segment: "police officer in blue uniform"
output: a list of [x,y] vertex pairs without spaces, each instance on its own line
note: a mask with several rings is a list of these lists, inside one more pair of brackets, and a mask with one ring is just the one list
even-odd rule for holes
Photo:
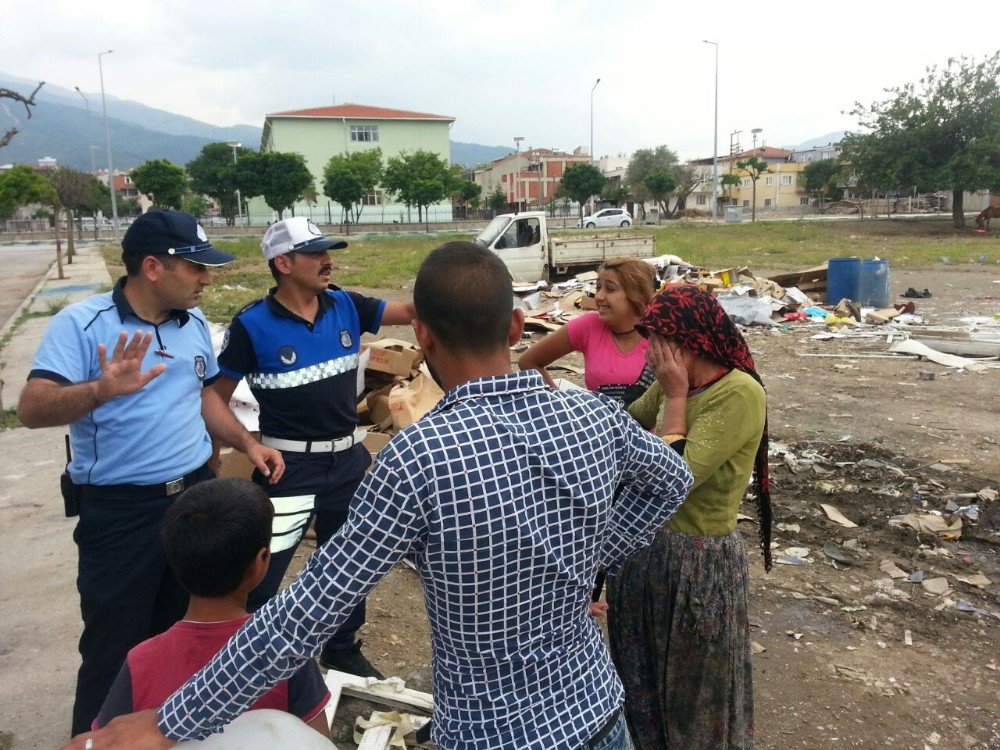
[[243,428],[210,386],[219,373],[205,318],[196,305],[212,280],[210,268],[230,262],[233,257],[213,247],[193,216],[175,211],[153,211],[138,218],[124,235],[122,257],[127,273],[109,293],[94,296],[61,310],[51,321],[40,345],[17,409],[22,423],[31,428],[69,424],[73,452],[63,486],[68,515],[80,515],[73,537],[79,550],[78,585],[84,629],[78,646],[83,660],[78,675],[71,733],[88,731],[129,649],[166,629],[183,616],[189,599],[167,566],[158,533],[165,511],[186,487],[214,476],[208,465],[213,437],[244,452],[263,474],[276,482],[284,471],[280,451],[262,446]]
[[[357,433],[356,385],[361,333],[376,333],[382,325],[408,324],[414,319],[413,303],[388,302],[330,286],[331,264],[329,250],[346,248],[347,242],[326,239],[314,223],[301,216],[274,223],[265,234],[261,246],[277,285],[266,296],[242,309],[232,321],[219,357],[221,375],[213,386],[227,404],[240,379],[245,378],[260,407],[261,442],[282,451],[286,467],[282,480],[268,487],[256,471],[253,479],[266,487],[275,507],[271,564],[266,578],[250,596],[249,609],[257,609],[277,592],[282,578],[309,523],[314,518],[318,543],[323,545],[346,520],[349,504],[371,460]],[[320,665],[363,676],[382,677],[361,652],[355,633],[366,619],[363,601],[321,652]]]

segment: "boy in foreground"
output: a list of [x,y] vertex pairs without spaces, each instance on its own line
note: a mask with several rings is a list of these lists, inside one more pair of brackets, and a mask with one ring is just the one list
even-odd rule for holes
[[[249,618],[246,609],[248,594],[264,578],[268,567],[273,507],[264,490],[245,479],[229,478],[206,481],[186,491],[166,513],[162,534],[166,557],[182,586],[190,593],[190,603],[183,619],[163,633],[136,646],[129,653],[94,723],[94,730],[108,724],[114,717],[160,706],[175,690],[201,669]],[[330,732],[324,709],[330,697],[315,661],[309,661],[256,700],[250,709],[274,709],[292,713],[327,738]]]

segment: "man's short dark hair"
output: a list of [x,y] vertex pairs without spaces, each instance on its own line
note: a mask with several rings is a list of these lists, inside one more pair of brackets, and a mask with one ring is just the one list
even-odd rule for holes
[[[141,270],[142,264],[145,258],[151,256],[143,256],[133,253],[122,253],[122,259],[127,275],[133,277],[139,274]],[[175,268],[179,258],[172,256],[160,256],[153,256],[158,258],[169,271]]]
[[246,479],[231,477],[199,483],[182,494],[165,514],[162,530],[162,538],[167,560],[181,584],[193,596],[218,598],[230,594],[238,589],[247,570],[261,549],[270,546],[273,506],[264,490]]
[[457,241],[446,243],[433,250],[423,262],[416,276],[413,298],[417,316],[444,345],[454,350],[475,353],[487,353],[508,345],[508,335],[513,309],[513,291],[510,272],[496,254],[471,242]]

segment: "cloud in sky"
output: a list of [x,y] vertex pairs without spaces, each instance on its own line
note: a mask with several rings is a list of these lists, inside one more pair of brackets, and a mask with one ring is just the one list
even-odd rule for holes
[[728,152],[730,131],[741,130],[745,148],[753,127],[769,145],[790,144],[856,124],[847,112],[855,102],[879,99],[884,88],[918,79],[928,64],[943,64],[949,56],[990,54],[997,48],[995,25],[973,23],[966,14],[937,13],[932,20],[888,4],[847,0],[834,7],[776,0],[753,8],[745,3],[688,3],[683,8],[653,0],[621,4],[575,0],[493,1],[409,0],[368,3],[304,0],[246,4],[141,0],[41,0],[20,3],[0,1],[4,34],[0,71],[90,91],[99,90],[96,53],[109,48],[116,51],[103,59],[107,93],[223,126],[242,122],[260,126],[267,112],[351,102],[453,115],[452,139],[510,146],[514,135],[523,135],[526,145],[571,148],[590,144],[590,87],[600,77],[594,96],[594,141],[597,154],[625,152],[665,143],[687,158],[712,154],[714,51],[702,38],[719,42],[719,149]]

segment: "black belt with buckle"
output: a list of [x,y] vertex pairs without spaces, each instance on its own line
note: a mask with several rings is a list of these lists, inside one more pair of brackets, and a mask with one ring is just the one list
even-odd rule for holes
[[590,738],[584,745],[584,749],[592,747],[602,742],[613,730],[617,724],[621,714],[621,707],[612,714],[608,720],[595,735]]
[[82,498],[113,499],[138,499],[171,496],[181,492],[197,483],[213,476],[207,463],[181,477],[162,483],[151,485],[122,484],[116,485],[78,485]]

